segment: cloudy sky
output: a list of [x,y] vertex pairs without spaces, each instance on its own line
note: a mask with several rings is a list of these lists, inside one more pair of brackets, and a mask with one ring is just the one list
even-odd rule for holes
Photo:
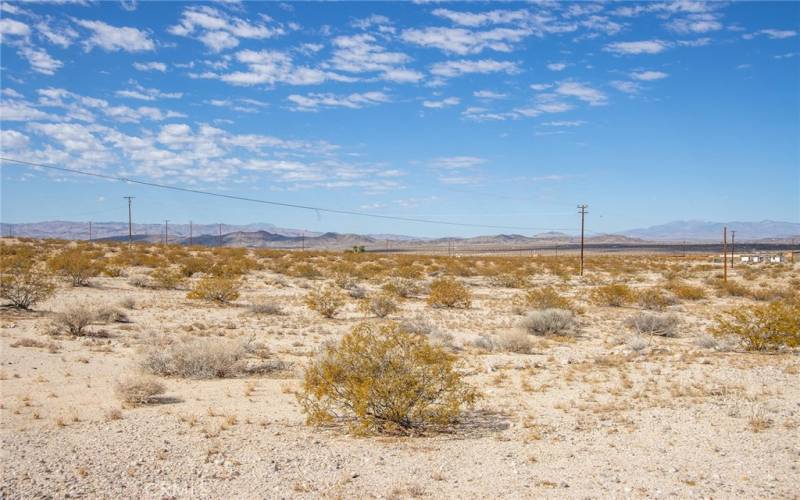
[[[596,231],[612,231],[682,219],[800,221],[800,3],[651,2],[647,3],[561,3],[545,1],[527,3],[166,3],[2,3],[2,157],[287,203],[469,224],[524,227],[523,233],[578,227],[577,203],[589,203],[588,226]],[[264,222],[306,229],[427,235],[496,233],[499,229],[428,225],[250,204],[2,164],[2,221],[124,220],[128,213],[122,195],[135,195],[134,209],[137,221]]]

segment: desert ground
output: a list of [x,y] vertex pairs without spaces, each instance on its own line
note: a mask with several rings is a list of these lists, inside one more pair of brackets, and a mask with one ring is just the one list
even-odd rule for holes
[[[790,337],[758,347],[720,320],[727,311],[765,311],[773,304],[791,303],[800,284],[800,263],[736,265],[722,282],[722,264],[707,257],[589,256],[584,275],[579,277],[576,257],[442,257],[218,249],[4,239],[2,243],[5,274],[15,265],[51,278],[54,292],[26,310],[5,306],[0,314],[2,459],[0,494],[3,498],[568,498],[800,498],[800,356]],[[463,406],[457,419],[444,427],[357,433],[344,421],[311,426],[297,396],[303,392],[304,372],[324,344],[334,343],[362,322],[404,324],[453,357],[464,382],[482,394],[473,407]],[[231,365],[220,371],[160,375],[153,359],[178,345],[241,349]],[[429,302],[431,284],[446,276],[463,286],[471,298],[467,308]],[[571,314],[569,325],[557,331],[538,333],[527,318],[555,305]],[[208,276],[234,280],[238,294],[218,300],[192,292]],[[135,401],[127,398],[121,383],[143,377],[163,386],[163,392]],[[323,290],[342,299],[331,318],[309,308],[309,295]],[[68,331],[76,311],[92,312],[84,327]],[[378,295],[398,307],[364,307]],[[648,330],[640,325],[655,318],[661,327]]]

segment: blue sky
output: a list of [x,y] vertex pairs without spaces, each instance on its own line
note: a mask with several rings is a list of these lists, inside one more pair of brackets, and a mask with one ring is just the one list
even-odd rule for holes
[[[561,3],[544,1],[529,3],[110,3],[2,3],[2,156],[241,196],[379,214],[531,229],[521,233],[577,228],[576,204],[589,203],[588,227],[601,233],[681,219],[800,221],[800,3],[651,2],[647,3]],[[216,199],[15,166],[2,163],[2,220],[8,222],[47,220],[124,220],[128,213],[122,195],[133,195],[136,221],[261,222],[312,230],[425,235],[471,235],[511,231],[408,223],[297,210]]]

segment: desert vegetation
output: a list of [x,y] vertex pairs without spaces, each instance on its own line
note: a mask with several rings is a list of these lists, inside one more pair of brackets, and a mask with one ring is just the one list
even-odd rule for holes
[[[510,484],[525,476],[531,492],[544,497],[551,487],[542,457],[579,454],[596,467],[632,439],[649,440],[667,433],[664,449],[679,456],[684,448],[696,453],[696,434],[709,435],[730,456],[776,456],[771,469],[789,474],[792,457],[777,446],[797,431],[796,401],[800,331],[799,269],[794,264],[737,266],[723,283],[719,264],[704,256],[590,255],[582,278],[574,257],[472,255],[463,257],[357,252],[293,251],[3,239],[1,248],[2,336],[3,430],[15,457],[44,431],[52,443],[82,443],[85,435],[97,436],[131,455],[146,446],[158,464],[197,464],[215,485],[220,477],[236,478],[265,456],[281,471],[300,457],[313,457],[325,473],[307,468],[288,486],[300,495],[324,496],[323,490],[363,497],[356,475],[367,477],[387,497],[396,487],[382,489],[381,457],[392,452],[411,465],[427,454],[440,466],[425,485],[431,496],[447,496],[469,480],[470,464],[490,458],[498,464],[514,461],[514,476],[504,464],[491,472]],[[738,490],[703,485],[704,475],[687,471],[671,487],[680,496],[736,496]],[[334,472],[323,449],[334,450],[347,476],[334,486],[321,486]],[[66,457],[80,479],[104,472],[94,463]],[[132,456],[118,474],[143,473],[148,459]],[[570,472],[564,480],[591,496],[582,475]],[[711,464],[721,459],[714,448],[697,452]],[[745,470],[735,468],[725,479],[737,484]],[[36,449],[48,464],[60,452]],[[639,465],[654,463],[652,454],[638,456]],[[26,462],[31,470],[47,475],[37,462]],[[101,453],[78,444],[83,453]],[[376,466],[363,467],[364,455]]]

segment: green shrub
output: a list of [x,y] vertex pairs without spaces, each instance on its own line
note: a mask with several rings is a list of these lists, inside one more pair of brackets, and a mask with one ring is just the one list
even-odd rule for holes
[[72,286],[88,286],[90,278],[98,276],[103,271],[103,267],[102,263],[92,258],[87,251],[79,248],[65,250],[50,259],[48,265],[51,271],[68,279]]
[[480,394],[464,382],[462,375],[456,369],[456,358],[440,347],[432,345],[422,336],[404,331],[395,322],[380,326],[362,322],[337,343],[327,344],[317,358],[305,370],[302,392],[297,397],[310,424],[322,424],[345,420],[350,421],[354,431],[362,433],[383,432],[396,432],[409,433],[428,428],[439,428],[453,424],[460,415],[463,407],[473,405]]

